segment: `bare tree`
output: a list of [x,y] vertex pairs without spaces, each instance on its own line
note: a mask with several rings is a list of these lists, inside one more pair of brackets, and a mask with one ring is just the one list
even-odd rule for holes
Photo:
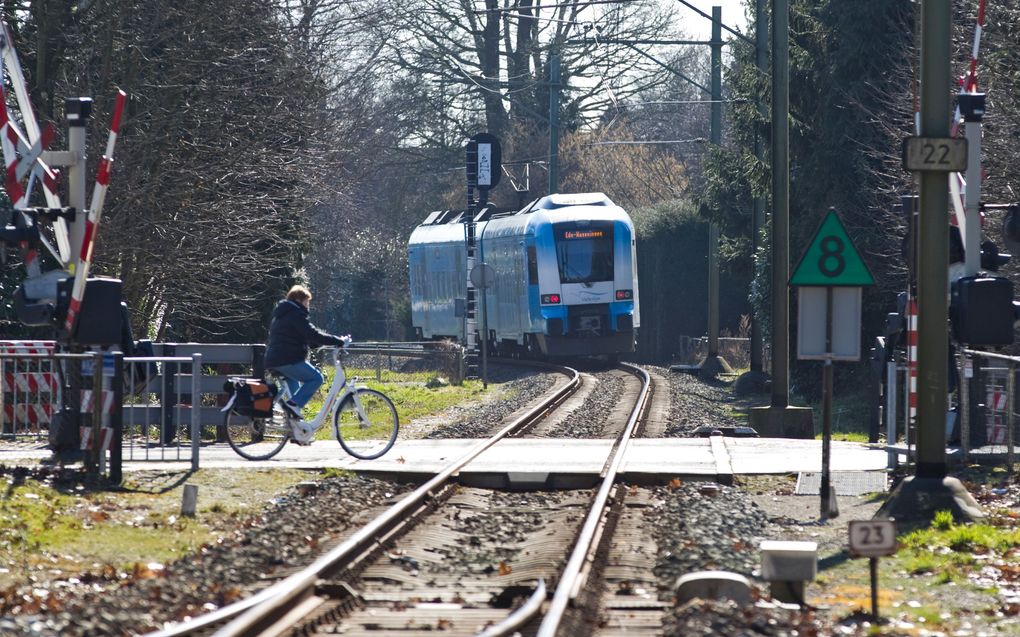
[[[463,0],[453,3],[436,0],[418,0],[391,6],[394,35],[389,47],[395,72],[414,78],[440,100],[448,124],[463,133],[481,126],[498,135],[508,131],[511,122],[545,122],[549,107],[550,59],[555,55],[560,57],[563,124],[570,129],[596,120],[627,97],[664,81],[663,69],[619,40],[667,37],[674,32],[671,8],[650,3],[624,2],[608,5],[593,5],[582,1],[549,3],[500,0]],[[423,127],[422,140],[434,139],[436,132]]]

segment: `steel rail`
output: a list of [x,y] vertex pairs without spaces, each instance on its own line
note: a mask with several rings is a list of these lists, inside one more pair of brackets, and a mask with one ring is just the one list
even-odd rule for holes
[[570,601],[576,597],[585,578],[582,575],[591,555],[607,503],[623,461],[631,437],[644,410],[650,387],[650,377],[644,369],[630,364],[620,363],[643,379],[643,386],[634,409],[622,434],[620,440],[604,474],[604,479],[596,496],[571,555],[564,569],[543,620],[535,637],[555,637]]
[[258,634],[263,628],[282,616],[303,598],[311,595],[317,581],[335,571],[376,544],[380,536],[389,535],[410,517],[409,513],[427,503],[465,466],[485,451],[520,428],[530,425],[536,414],[544,414],[550,405],[562,400],[579,386],[581,381],[579,372],[572,368],[556,367],[570,375],[570,380],[533,409],[507,425],[496,434],[472,447],[469,451],[449,464],[438,474],[356,532],[352,536],[305,568],[250,597],[175,627],[147,634],[143,637],[181,637],[210,629],[217,624],[230,621],[213,634],[217,637],[238,637]]
[[498,624],[488,627],[474,637],[501,637],[512,633],[525,624],[540,611],[546,596],[546,588],[544,579],[540,578],[535,590],[529,598],[527,602]]

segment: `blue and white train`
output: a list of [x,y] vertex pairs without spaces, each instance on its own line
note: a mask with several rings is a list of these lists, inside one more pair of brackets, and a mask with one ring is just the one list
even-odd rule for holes
[[[485,289],[484,304],[479,293],[477,326],[481,337],[483,310],[488,312],[486,327],[489,344],[502,354],[523,351],[554,356],[614,355],[633,351],[640,321],[634,226],[626,212],[601,193],[555,194],[540,199],[518,211],[498,212],[486,209],[476,215],[477,261],[486,263],[494,270],[494,282]],[[467,284],[464,212],[436,211],[412,232],[408,245],[412,323],[419,339],[455,339],[463,342],[465,326],[464,311]]]

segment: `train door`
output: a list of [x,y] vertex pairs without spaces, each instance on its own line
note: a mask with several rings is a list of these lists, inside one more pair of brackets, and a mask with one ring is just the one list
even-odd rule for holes
[[543,327],[541,323],[539,275],[537,248],[534,235],[528,235],[523,243],[527,280],[526,293],[520,301],[522,305],[521,310],[523,315],[529,318],[526,325],[522,326],[524,332],[534,333],[540,331]]

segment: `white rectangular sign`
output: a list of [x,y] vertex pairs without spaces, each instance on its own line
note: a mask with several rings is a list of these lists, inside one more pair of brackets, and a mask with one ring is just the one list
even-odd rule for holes
[[492,186],[492,145],[487,143],[479,143],[477,146],[477,182],[480,187]]
[[864,557],[877,557],[895,554],[897,546],[895,521],[886,519],[875,519],[873,520],[858,520],[849,522],[849,547],[852,555]]
[[[832,334],[831,360],[854,361],[860,360],[861,340],[861,287],[832,287],[833,299]],[[798,315],[797,358],[803,360],[824,360],[829,357],[826,346],[826,287],[798,287]]]

